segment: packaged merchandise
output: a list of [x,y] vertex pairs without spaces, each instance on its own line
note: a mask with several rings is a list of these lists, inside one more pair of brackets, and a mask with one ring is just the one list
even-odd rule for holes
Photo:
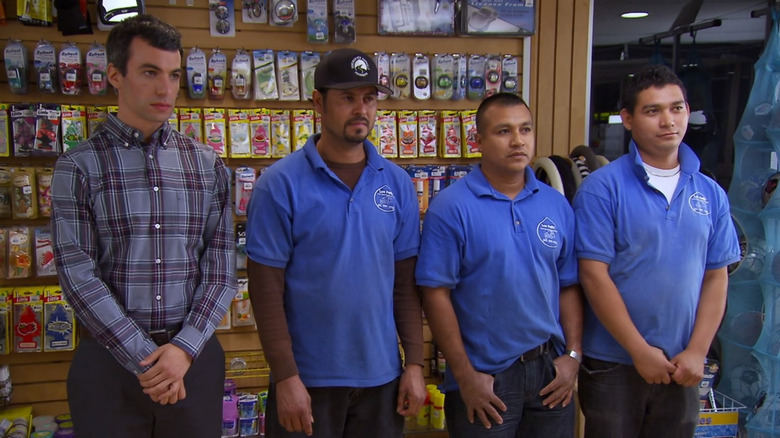
[[31,167],[19,167],[11,169],[12,187],[12,217],[15,219],[33,219],[38,217],[37,192],[37,184],[35,174],[35,169]]
[[9,113],[10,105],[2,103],[0,103],[0,157],[6,157],[10,156],[10,122]]
[[429,202],[430,184],[430,176],[428,166],[423,166],[411,165],[406,168],[407,172],[410,176],[415,187],[418,200],[418,204],[420,213],[423,213],[427,210]]
[[485,95],[485,78],[486,60],[485,56],[477,54],[471,54],[468,58],[467,98],[471,100],[481,100]]
[[308,100],[312,99],[314,87],[314,72],[316,67],[320,60],[320,55],[317,53],[309,51],[305,51],[300,53],[300,78],[301,100]]
[[74,309],[65,301],[61,286],[46,286],[44,289],[44,313],[43,317],[44,325],[44,336],[43,351],[49,352],[54,351],[69,351],[75,349],[75,328],[76,322]]
[[[390,55],[385,52],[374,52],[374,61],[378,71],[379,84],[390,88],[391,79],[390,60]],[[388,96],[385,92],[378,92],[378,100],[385,100]]]
[[418,113],[418,157],[436,157],[437,151],[437,112],[432,110],[420,110]]
[[390,87],[393,93],[390,97],[393,99],[408,99],[411,94],[411,60],[408,54],[404,53],[392,53],[390,56]]
[[283,158],[291,153],[290,112],[289,110],[278,110],[272,109],[270,112],[271,136],[272,154],[272,158]]
[[287,101],[300,100],[300,93],[298,69],[298,53],[293,51],[280,51],[276,53],[277,57],[277,79],[279,87],[279,100]]
[[329,39],[328,18],[328,0],[307,0],[307,41],[310,43],[327,43]]
[[453,79],[455,75],[455,66],[454,57],[449,54],[435,54],[432,61],[432,70],[433,74],[432,83],[432,97],[436,100],[451,100],[453,93]]
[[203,143],[203,121],[202,110],[199,108],[181,108],[179,111],[179,118],[180,132],[185,136],[191,138],[198,143]]
[[32,155],[57,155],[61,152],[60,141],[60,126],[61,110],[60,105],[49,103],[42,103],[37,105],[36,114],[36,132]]
[[251,139],[251,158],[271,158],[270,127],[270,110],[261,108],[252,110],[249,116]]
[[186,61],[187,86],[189,99],[204,99],[206,96],[206,85],[208,74],[207,60],[204,52],[197,47],[191,49]]
[[238,287],[236,297],[233,299],[231,317],[232,317],[231,324],[233,327],[248,326],[252,326],[256,323],[252,312],[252,308],[249,296],[248,287],[248,278],[238,278],[237,281]]
[[20,287],[14,288],[13,295],[13,312],[14,325],[13,323],[14,337],[13,350],[16,352],[42,352],[43,298],[43,291],[42,287],[34,286],[29,287]]
[[81,93],[83,73],[84,70],[81,56],[81,51],[75,43],[66,43],[60,52],[58,57],[59,65],[59,76],[61,93],[65,95],[78,95]]
[[499,55],[487,55],[485,58],[485,97],[488,97],[501,91],[502,79],[502,61]]
[[203,108],[204,131],[206,144],[214,149],[215,152],[221,157],[227,157],[226,138],[226,117],[224,108]]
[[179,109],[175,107],[168,119],[168,122],[172,129],[179,131]]
[[208,77],[208,94],[210,99],[215,100],[222,100],[225,94],[227,71],[227,58],[225,54],[221,52],[219,48],[212,49],[212,55],[208,61],[207,73]]
[[107,54],[104,46],[98,42],[93,42],[90,49],[87,53],[85,58],[86,64],[86,71],[89,93],[92,95],[105,95],[108,89],[107,70],[108,61],[107,60]]
[[445,158],[457,158],[461,157],[461,128],[460,115],[458,111],[445,110],[441,112],[441,120],[440,137],[442,140],[440,143],[440,157]]
[[397,114],[396,111],[388,110],[378,110],[376,123],[377,139],[378,143],[375,143],[380,155],[387,158],[398,158]]
[[418,115],[417,111],[409,110],[403,110],[398,112],[398,128],[400,140],[400,144],[398,154],[398,158],[416,158],[418,155]]
[[11,168],[7,167],[0,167],[0,218],[8,218],[12,217],[12,175]]
[[247,268],[246,238],[246,222],[236,223],[236,270],[246,270]]
[[334,32],[334,43],[339,44],[353,44],[356,40],[355,0],[339,0],[333,2]]
[[54,46],[48,41],[44,40],[40,40],[35,47],[33,54],[33,62],[35,75],[39,91],[43,93],[53,94],[57,93],[59,81],[58,80],[58,66],[56,52]]
[[19,226],[15,227],[10,227],[6,229],[7,254],[6,260],[7,274],[7,279],[16,279],[29,278],[31,273],[33,258],[32,238],[30,228],[26,226]]
[[255,170],[249,167],[240,167],[235,170],[235,215],[246,215],[248,206],[250,200],[256,177]]
[[412,61],[412,75],[413,79],[412,83],[413,87],[413,97],[417,100],[428,100],[431,96],[431,76],[430,61],[427,56],[421,53],[416,53]]
[[302,149],[310,136],[314,134],[314,111],[310,109],[304,109],[300,110],[292,110],[292,121],[293,151]]
[[[10,39],[4,50],[4,61],[8,83],[11,92],[15,94],[27,94],[28,90],[27,67],[29,64],[28,52],[26,48],[20,40]],[[21,0],[18,4],[24,3]]]
[[516,57],[506,53],[502,58],[502,72],[501,91],[504,92],[517,94],[519,91],[519,76],[518,61]]
[[57,275],[54,259],[52,235],[50,227],[34,228],[35,248],[36,276],[41,277]]
[[254,100],[275,100],[279,98],[278,88],[276,82],[276,76],[275,59],[273,50],[268,49],[264,50],[253,50],[254,70]]
[[481,151],[477,143],[476,138],[477,131],[476,128],[476,110],[465,110],[460,112],[461,128],[461,136],[463,147],[462,156],[465,158],[476,158],[481,157]]
[[250,127],[249,116],[249,110],[243,109],[228,109],[228,115],[230,139],[229,148],[229,156],[232,158],[247,158],[251,157]]
[[448,165],[446,172],[446,182],[445,187],[451,185],[456,181],[466,176],[473,168],[471,165]]
[[13,288],[9,287],[0,287],[0,354],[9,354],[12,350],[12,317],[12,308]]
[[91,136],[97,133],[102,125],[108,118],[108,110],[107,106],[87,106],[87,137]]
[[428,165],[429,179],[429,199],[433,200],[434,197],[438,195],[441,190],[445,188],[446,183],[446,179],[447,165]]
[[51,215],[52,202],[51,195],[51,186],[53,174],[53,168],[49,167],[45,167],[43,168],[38,168],[36,173],[37,181],[37,187],[38,209],[40,217],[50,217]]
[[62,144],[63,152],[70,150],[86,140],[86,107],[78,105],[62,105],[61,110],[61,120]]
[[14,147],[13,156],[30,156],[34,148],[36,132],[36,106],[29,104],[12,104],[10,110],[10,115]]
[[465,99],[468,87],[468,58],[466,54],[452,53],[453,59],[454,74],[453,79],[453,89],[452,100],[460,100]]
[[243,100],[249,99],[251,96],[252,74],[252,58],[246,50],[238,49],[232,62],[231,75],[231,91],[234,99]]

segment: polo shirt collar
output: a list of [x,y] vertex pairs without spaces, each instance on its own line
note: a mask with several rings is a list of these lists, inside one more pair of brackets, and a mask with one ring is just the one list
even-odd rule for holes
[[[317,133],[310,137],[304,146],[303,150],[306,156],[314,168],[329,169],[317,150],[316,145],[320,138],[321,134]],[[366,157],[366,166],[374,169],[378,171],[383,170],[385,166],[385,162],[378,153],[373,145],[367,140],[363,141],[363,146]]]
[[[467,176],[466,182],[471,190],[477,197],[488,196],[498,199],[508,199],[505,195],[497,191],[490,185],[481,169],[481,164],[473,169]],[[527,166],[525,170],[525,186],[516,199],[519,200],[535,194],[539,191],[539,182],[536,178],[531,166]]]
[[[678,150],[678,158],[681,168],[681,174],[687,175],[691,175],[699,171],[700,165],[700,160],[692,149],[686,143],[681,143]],[[629,145],[629,154],[631,157],[634,164],[634,170],[637,175],[644,180],[647,179],[647,173],[644,167],[644,163],[638,151],[638,148],[634,140],[632,139]]]
[[[114,115],[109,113],[107,119],[102,128],[112,135],[116,137],[125,148],[130,148],[136,145],[140,145],[143,140],[143,134],[138,130],[124,123]],[[167,121],[163,125],[153,133],[151,137],[151,143],[156,145],[167,150],[167,143],[172,133],[173,129]]]

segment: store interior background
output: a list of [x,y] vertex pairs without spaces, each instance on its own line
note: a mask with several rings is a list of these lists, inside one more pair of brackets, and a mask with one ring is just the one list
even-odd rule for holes
[[[658,60],[659,56],[671,66],[674,58],[675,48],[673,35],[658,39],[657,45],[654,36],[668,34],[675,24],[690,24],[694,27],[719,20],[720,26],[681,33],[677,50],[677,72],[682,69],[697,70],[690,75],[699,75],[703,89],[688,90],[692,106],[704,106],[704,99],[711,99],[710,116],[705,129],[689,129],[686,140],[699,145],[703,168],[713,176],[724,189],[728,189],[732,172],[734,146],[732,136],[741,117],[753,82],[753,67],[763,50],[770,23],[768,15],[751,18],[758,11],[764,11],[779,4],[776,0],[593,0],[589,144],[597,152],[612,160],[626,151],[630,136],[620,123],[609,123],[609,114],[618,115],[621,84],[628,75],[642,66]],[[625,19],[620,17],[622,12],[643,11],[650,13],[648,17],[639,19]],[[699,62],[688,62],[692,52],[698,53]],[[711,86],[705,87],[708,79]]]

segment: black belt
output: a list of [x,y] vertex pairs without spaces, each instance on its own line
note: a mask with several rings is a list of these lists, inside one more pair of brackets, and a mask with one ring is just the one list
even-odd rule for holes
[[518,359],[518,361],[523,362],[527,362],[536,359],[550,351],[552,347],[552,341],[548,341],[522,354]]
[[[152,330],[148,332],[149,336],[156,345],[161,346],[171,342],[170,341],[181,331],[181,326],[176,327],[168,329],[164,329]],[[82,328],[80,331],[80,337],[87,339],[97,339],[88,329]]]

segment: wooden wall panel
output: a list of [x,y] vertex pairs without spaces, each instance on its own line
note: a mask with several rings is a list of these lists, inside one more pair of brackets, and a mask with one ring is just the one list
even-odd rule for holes
[[[537,34],[531,38],[531,87],[528,99],[537,123],[537,156],[546,156],[553,153],[564,154],[572,147],[585,141],[586,96],[588,60],[587,47],[591,0],[546,0],[537,2]],[[197,0],[194,7],[186,7],[183,0],[176,0],[173,6],[166,0],[147,0],[147,11],[177,26],[182,33],[185,51],[196,45],[208,52],[217,46],[231,58],[238,48],[255,49],[259,48],[325,51],[340,47],[334,44],[315,45],[305,42],[305,15],[293,26],[288,28],[259,24],[244,24],[237,13],[235,38],[210,37],[208,30],[207,1]],[[469,53],[511,53],[521,58],[529,55],[523,53],[523,38],[418,37],[380,36],[376,34],[377,6],[375,1],[356,2],[358,36],[354,47],[368,52],[381,51],[391,52],[396,51],[432,53],[452,52]],[[0,357],[0,364],[11,363],[11,374],[15,387],[12,403],[16,405],[33,405],[35,415],[58,414],[67,411],[65,382],[72,352],[61,353],[15,354]],[[24,26],[11,18],[0,29],[3,35],[20,39],[31,51],[40,38],[53,42],[58,51],[66,41],[76,42],[84,53],[93,41],[105,41],[107,33],[94,28],[95,34],[63,37],[56,29]],[[262,351],[255,330],[233,329],[217,334],[227,356]],[[234,101],[229,94],[223,101],[190,100],[183,89],[177,101],[178,106],[257,107],[298,108],[309,107],[307,102]],[[424,101],[387,101],[381,102],[381,109],[476,109],[477,102],[466,100],[455,102]],[[5,70],[0,68],[0,102],[66,102],[65,96],[40,94],[33,84],[28,95],[14,95],[9,92]],[[114,104],[115,96],[90,96],[85,90],[81,96],[67,97],[67,103],[86,104]],[[267,376],[237,378],[241,390],[256,391],[268,386]],[[45,158],[13,159],[9,162],[14,165],[29,164],[37,166],[51,164],[54,160]],[[424,329],[426,362],[430,364],[434,354],[431,334],[427,324]],[[12,0],[6,4],[9,17],[13,17],[16,2]],[[24,285],[25,281],[0,281],[0,285]],[[426,369],[425,375],[431,381],[438,379]],[[46,220],[35,220],[32,225],[44,225]],[[94,15],[94,0],[87,3]],[[4,219],[0,225],[6,226],[14,224]],[[29,284],[39,284],[37,279],[30,279]],[[240,159],[231,164],[247,164]],[[0,159],[0,164],[5,164],[10,159]],[[447,162],[436,158],[435,163]]]

